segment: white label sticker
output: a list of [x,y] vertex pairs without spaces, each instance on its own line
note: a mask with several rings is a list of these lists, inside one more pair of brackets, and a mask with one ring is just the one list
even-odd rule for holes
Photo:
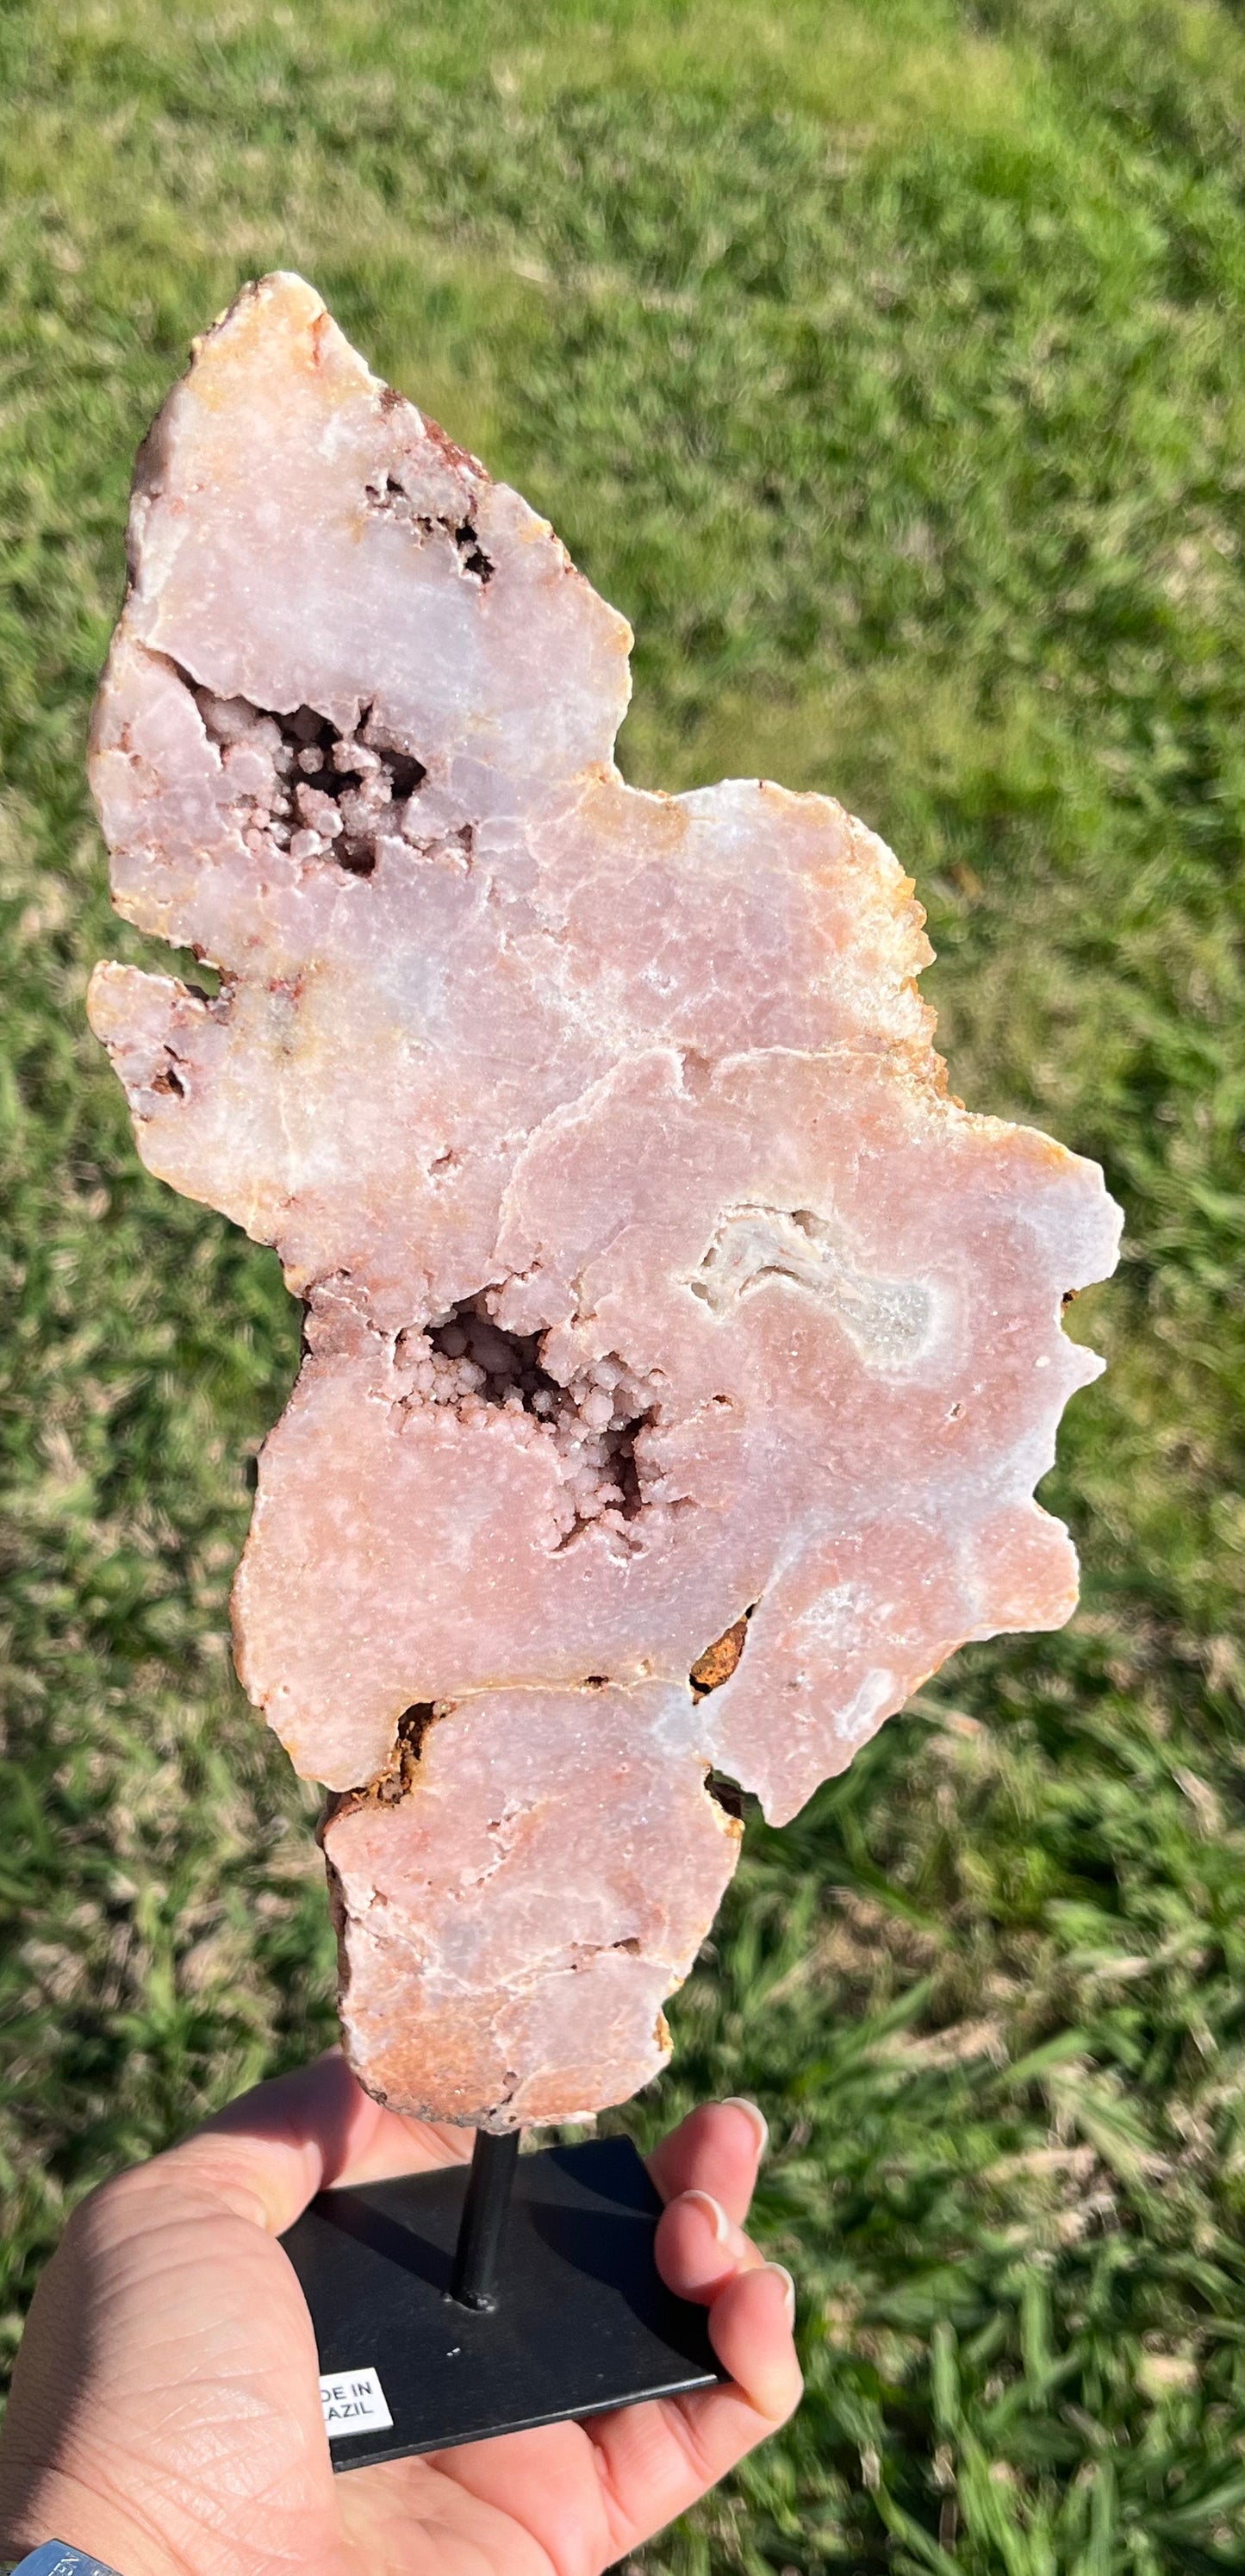
[[321,2375],[319,2383],[325,2428],[329,2441],[368,2430],[390,2428],[393,2422],[376,2369],[369,2367],[336,2375]]

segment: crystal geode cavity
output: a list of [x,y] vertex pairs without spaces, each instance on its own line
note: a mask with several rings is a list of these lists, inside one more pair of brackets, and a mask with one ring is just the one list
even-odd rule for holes
[[662,2000],[687,1973],[736,1858],[738,1827],[707,1778],[723,1772],[786,1820],[964,1639],[1061,1624],[1076,1599],[1072,1546],[1033,1500],[1065,1400],[1099,1365],[1060,1331],[1061,1299],[1114,1266],[1119,1222],[1096,1169],[1038,1133],[968,1113],[949,1095],[914,978],[930,955],[911,885],[884,844],[830,801],[743,779],[672,798],[625,787],[611,753],[628,694],[629,628],[574,569],[550,527],[364,366],[307,284],[280,274],[247,289],[203,340],[140,452],[129,532],[130,586],[97,708],[91,769],[122,913],[219,968],[219,994],[111,963],[95,970],[89,1013],[124,1082],[147,1166],[275,1246],[307,1313],[306,1354],[292,1401],[267,1443],[235,1602],[240,1674],[300,1768],[335,1792],[323,1835],[341,1924],[345,2042],[363,2083],[399,2108],[502,2127],[581,2114],[628,2095],[663,2062]]

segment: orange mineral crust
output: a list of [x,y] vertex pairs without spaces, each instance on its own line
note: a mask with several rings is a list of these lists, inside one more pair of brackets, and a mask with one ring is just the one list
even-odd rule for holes
[[628,693],[629,628],[576,571],[549,527],[366,368],[303,280],[279,274],[246,289],[197,349],[140,452],[129,531],[130,584],[96,711],[91,767],[121,913],[219,968],[219,995],[116,964],[96,968],[89,1015],[123,1079],[148,1167],[275,1246],[308,1315],[301,1377],[267,1446],[235,1599],[239,1672],[301,1770],[336,1792],[323,1833],[340,1925],[345,2045],[367,2087],[404,2110],[504,2127],[583,2114],[628,2095],[664,2062],[662,2000],[688,1971],[734,1863],[738,1831],[707,1779],[725,1773],[785,1821],[964,1639],[1061,1624],[1077,1597],[1069,1538],[1033,1501],[1066,1399],[1100,1364],[1060,1331],[1062,1298],[1114,1267],[1120,1222],[1097,1169],[1036,1132],[966,1112],[948,1094],[915,978],[930,956],[911,886],[885,845],[831,801],[741,779],[673,798],[628,789],[611,758]]

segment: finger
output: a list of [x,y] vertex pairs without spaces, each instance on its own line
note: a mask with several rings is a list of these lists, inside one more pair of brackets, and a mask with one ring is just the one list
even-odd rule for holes
[[737,2274],[710,2309],[709,2332],[719,2359],[731,2373],[732,2384],[700,2391],[680,2400],[654,2401],[589,2421],[583,2428],[598,2453],[598,2471],[621,2552],[634,2547],[687,2509],[747,2453],[784,2423],[799,2401],[803,2383],[790,2330],[793,2300],[789,2275],[780,2266],[767,2265]]
[[694,2189],[669,2202],[658,2223],[655,2248],[658,2270],[669,2288],[678,2296],[708,2305],[740,2270],[760,2268],[764,2258],[713,2195]]
[[428,2169],[460,2158],[467,2150],[471,2135],[401,2118],[368,2097],[337,2050],[305,2068],[258,2086],[209,2120],[187,2140],[145,2170],[169,2180],[194,2185],[272,2233],[284,2232],[320,2188]]
[[780,2264],[769,2262],[736,2275],[711,2306],[708,2321],[710,2339],[719,2361],[730,2374],[731,2388],[702,2392],[687,2402],[702,2421],[710,2419],[715,2400],[728,2404],[744,2403],[763,2424],[749,2436],[754,2440],[787,2418],[799,2401],[803,2383],[794,2343],[795,2289],[791,2274]]
[[758,2107],[736,2097],[720,2103],[700,2106],[656,2147],[648,2159],[648,2171],[663,2199],[667,2201],[690,2189],[704,2189],[722,2204],[731,2219],[739,2223],[746,2216],[768,2130]]

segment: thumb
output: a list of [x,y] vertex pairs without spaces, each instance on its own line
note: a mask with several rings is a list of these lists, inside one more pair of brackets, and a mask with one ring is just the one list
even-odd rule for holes
[[332,2184],[418,2170],[450,2160],[456,2151],[432,2129],[390,2113],[366,2094],[336,2049],[303,2069],[259,2085],[210,2119],[180,2145],[156,2159],[145,2171],[165,2184],[192,2189],[275,2235],[289,2227],[319,2190]]

